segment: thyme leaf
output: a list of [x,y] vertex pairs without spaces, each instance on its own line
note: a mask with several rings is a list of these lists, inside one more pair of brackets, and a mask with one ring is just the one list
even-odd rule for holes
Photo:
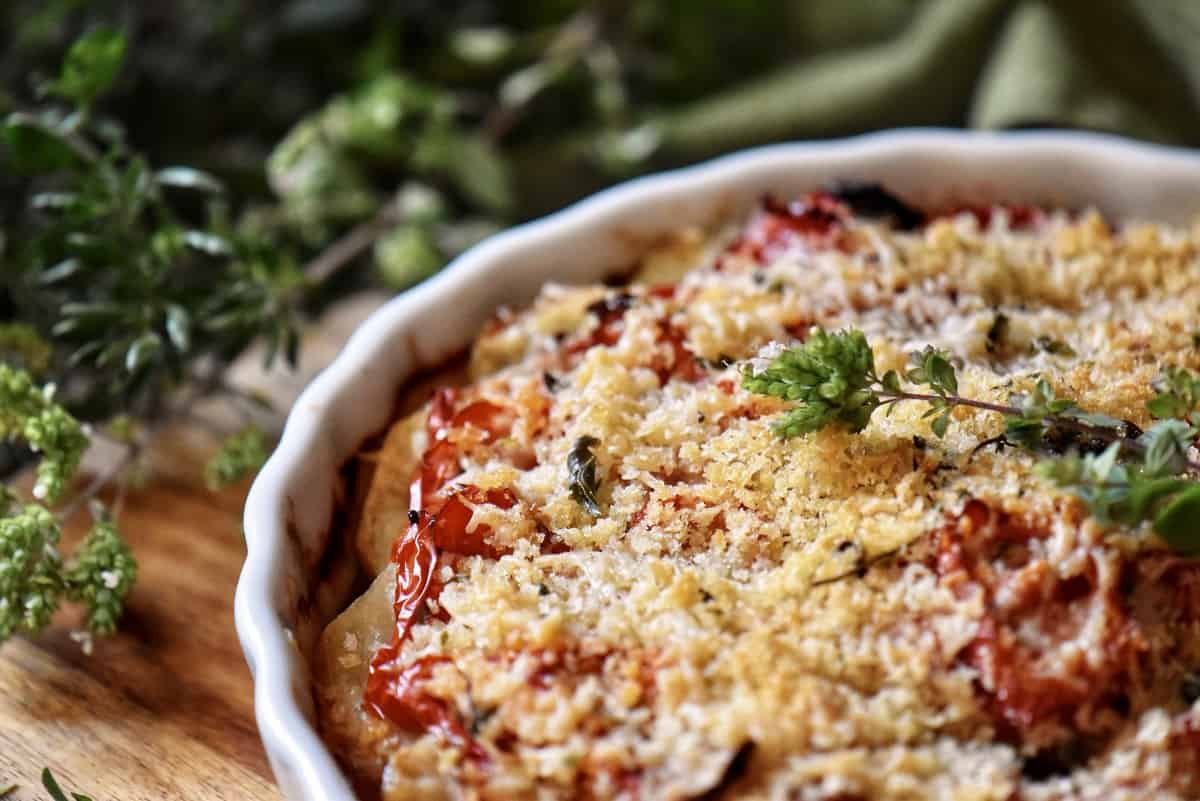
[[597,459],[591,448],[600,443],[598,439],[588,434],[577,438],[568,456],[567,465],[570,491],[574,499],[592,516],[600,516],[602,512],[597,497],[600,485],[597,475]]

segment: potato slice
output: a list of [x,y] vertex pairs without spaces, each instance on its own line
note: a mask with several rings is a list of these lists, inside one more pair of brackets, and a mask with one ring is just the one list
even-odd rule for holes
[[422,409],[401,419],[390,428],[381,448],[374,456],[375,464],[355,540],[356,554],[363,568],[370,576],[376,576],[388,565],[393,541],[408,527],[409,486],[425,446],[427,437],[424,428],[427,412]]
[[371,659],[379,648],[391,642],[394,631],[392,605],[396,576],[395,566],[389,566],[380,572],[367,590],[325,628],[320,638],[315,656],[316,693],[324,735],[340,756],[348,762],[354,775],[368,778],[377,786],[386,762],[386,755],[398,745],[390,740],[399,736],[391,724],[379,719],[364,708],[363,699]]
[[630,283],[651,286],[676,283],[701,263],[708,243],[703,231],[697,228],[688,228],[666,238],[647,253],[641,260],[630,279]]

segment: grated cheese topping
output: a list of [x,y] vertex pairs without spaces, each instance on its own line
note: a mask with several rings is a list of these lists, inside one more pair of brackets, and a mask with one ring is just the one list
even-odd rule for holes
[[[1200,231],[1147,224],[1112,227],[1097,213],[995,208],[941,215],[910,231],[857,215],[834,197],[817,193],[788,205],[768,204],[728,231],[686,230],[649,255],[626,288],[547,286],[527,310],[501,314],[473,346],[470,382],[394,424],[381,447],[355,538],[371,587],[325,630],[317,660],[318,698],[324,734],[359,780],[388,799],[796,799],[800,801],[1200,798],[1200,686],[1200,564],[1171,555],[1148,529],[1103,528],[1079,504],[1034,476],[1029,454],[976,447],[1003,429],[1000,418],[958,408],[945,438],[934,436],[919,404],[901,404],[856,435],[836,428],[781,441],[769,425],[786,404],[741,390],[739,370],[820,328],[861,328],[874,348],[879,371],[904,367],[908,352],[932,343],[957,357],[961,395],[1002,403],[1043,376],[1082,407],[1145,427],[1151,380],[1167,365],[1200,369]],[[405,538],[437,529],[433,582],[405,632],[397,636],[397,573]],[[572,492],[568,459],[583,437],[592,437],[601,514],[590,515]],[[387,663],[386,705],[368,691],[371,669]],[[419,513],[411,524],[409,480],[426,477]]]

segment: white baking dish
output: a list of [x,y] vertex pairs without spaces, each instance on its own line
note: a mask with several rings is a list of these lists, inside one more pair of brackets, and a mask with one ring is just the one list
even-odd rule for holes
[[917,204],[961,200],[1097,207],[1112,219],[1149,218],[1186,223],[1200,214],[1200,155],[1097,135],[1037,132],[1004,134],[909,130],[828,142],[775,145],[732,155],[693,167],[635,180],[600,193],[550,217],[500,233],[464,254],[434,279],[388,303],[363,323],[334,362],[312,382],[293,407],[279,446],[254,483],[244,512],[248,554],[237,589],[235,623],[255,680],[257,722],[282,794],[290,801],[350,801],[353,789],[316,732],[306,654],[319,627],[344,599],[352,566],[329,558],[340,483],[339,468],[367,437],[386,426],[401,385],[417,370],[438,364],[464,349],[497,306],[528,301],[546,281],[590,282],[623,270],[657,237],[683,225],[711,222],[739,213],[767,191],[786,197],[841,179],[875,180]]

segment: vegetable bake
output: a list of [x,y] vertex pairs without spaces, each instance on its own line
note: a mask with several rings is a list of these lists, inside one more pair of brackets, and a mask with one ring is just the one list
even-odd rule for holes
[[1110,225],[1097,211],[967,206],[922,212],[876,186],[848,185],[785,202],[769,199],[732,227],[682,231],[647,254],[625,286],[547,286],[526,311],[501,311],[473,345],[466,379],[449,381],[360,455],[349,537],[371,585],[323,633],[316,659],[321,731],[362,786],[391,799],[793,799],[800,801],[1200,798],[1200,522],[1200,230],[1131,222]]

